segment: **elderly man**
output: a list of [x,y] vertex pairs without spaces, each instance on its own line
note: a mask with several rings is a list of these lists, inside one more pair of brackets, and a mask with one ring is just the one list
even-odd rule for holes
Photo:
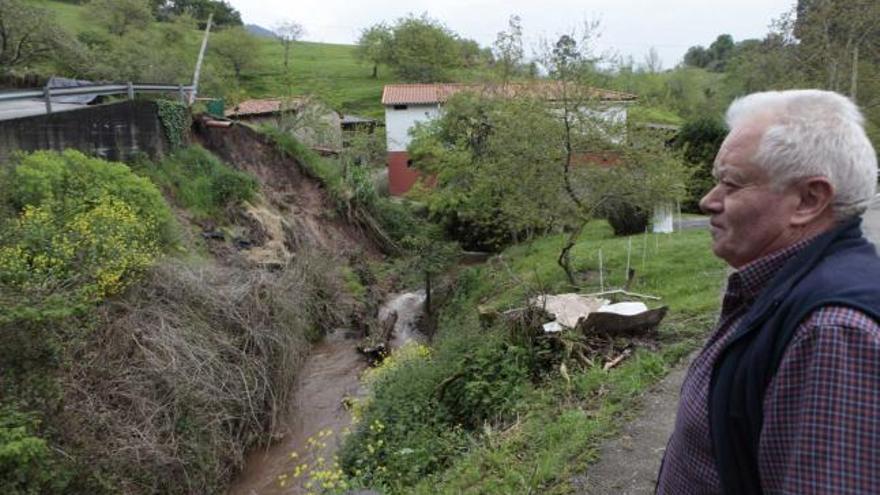
[[873,197],[877,179],[877,156],[864,132],[862,115],[851,101],[835,93],[813,90],[756,93],[733,102],[726,115],[730,131],[713,164],[717,184],[701,201],[701,208],[711,216],[712,250],[736,270],[729,278],[716,330],[690,368],[682,387],[678,414],[659,475],[657,491],[661,494],[880,494],[880,260],[860,231],[861,215]]

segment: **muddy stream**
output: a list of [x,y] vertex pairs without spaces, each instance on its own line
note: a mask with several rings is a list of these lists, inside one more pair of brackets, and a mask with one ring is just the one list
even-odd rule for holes
[[[282,424],[283,438],[267,448],[259,448],[249,453],[242,472],[229,490],[228,495],[294,495],[308,492],[304,486],[308,476],[293,476],[297,467],[305,463],[317,470],[331,469],[334,455],[342,442],[342,433],[351,423],[350,414],[343,405],[344,398],[361,396],[365,393],[358,378],[367,365],[366,360],[356,350],[358,339],[354,333],[342,328],[325,336],[323,341],[315,346],[298,375],[290,414]],[[392,295],[379,311],[379,320],[383,321],[396,311],[398,317],[391,339],[391,349],[398,348],[409,341],[421,339],[415,325],[423,310],[425,295],[421,292]],[[281,475],[286,475],[282,486]]]

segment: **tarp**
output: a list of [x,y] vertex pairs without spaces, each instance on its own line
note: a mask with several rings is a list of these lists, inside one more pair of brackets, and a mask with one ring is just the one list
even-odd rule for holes
[[[64,96],[54,96],[50,98],[53,103],[62,103],[87,105],[93,103],[98,96],[96,95],[66,95]],[[60,77],[52,77],[49,82],[49,88],[67,88],[74,87],[91,86],[97,84],[93,82],[85,80],[78,80]]]

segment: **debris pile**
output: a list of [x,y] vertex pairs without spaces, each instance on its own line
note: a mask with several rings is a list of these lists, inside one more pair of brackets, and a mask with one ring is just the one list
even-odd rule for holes
[[585,295],[575,293],[539,295],[530,299],[527,306],[502,312],[482,311],[480,316],[483,326],[490,326],[501,320],[521,339],[546,348],[547,366],[554,366],[571,359],[584,366],[602,365],[607,370],[620,364],[639,346],[652,348],[656,346],[657,328],[669,309],[665,306],[651,309],[642,301],[622,300],[638,298],[657,301],[656,297],[622,291],[612,291]]

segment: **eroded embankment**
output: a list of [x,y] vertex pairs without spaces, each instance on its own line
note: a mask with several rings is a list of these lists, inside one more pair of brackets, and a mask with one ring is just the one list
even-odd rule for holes
[[[353,418],[345,404],[351,399],[365,394],[360,379],[360,374],[366,367],[366,360],[356,350],[357,339],[354,333],[341,329],[330,334],[316,346],[298,375],[289,414],[281,426],[286,432],[278,442],[267,448],[254,450],[248,457],[241,475],[230,489],[229,495],[254,495],[298,494],[308,492],[307,483],[319,483],[321,478],[337,471],[333,458]],[[422,313],[425,298],[423,291],[390,296],[388,300],[379,310],[380,321],[396,312],[397,318],[392,335],[392,349],[414,339],[421,339],[415,326]]]
[[239,213],[238,223],[247,228],[247,234],[252,245],[245,255],[259,263],[269,263],[274,259],[290,258],[297,250],[308,247],[337,255],[363,254],[369,257],[379,257],[382,249],[367,236],[361,228],[336,213],[337,206],[324,186],[296,159],[280,152],[270,138],[244,125],[236,124],[226,128],[212,128],[196,125],[193,139],[235,168],[249,173],[259,179],[262,199],[246,206]]

